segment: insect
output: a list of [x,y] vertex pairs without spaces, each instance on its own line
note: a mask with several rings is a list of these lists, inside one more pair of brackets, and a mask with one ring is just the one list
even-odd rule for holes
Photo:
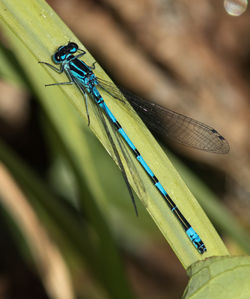
[[[56,72],[61,73],[65,72],[69,79],[68,82],[49,84],[45,86],[75,84],[83,94],[88,118],[88,125],[90,121],[88,109],[88,101],[87,94],[93,99],[95,103],[105,114],[114,129],[122,138],[130,149],[149,177],[154,185],[160,193],[166,203],[180,223],[186,234],[201,255],[207,250],[204,243],[180,211],[165,189],[159,181],[142,156],[122,127],[105,102],[99,90],[102,90],[108,93],[114,98],[123,101],[125,96],[142,118],[144,121],[150,114],[151,123],[148,124],[152,129],[156,128],[160,131],[166,132],[168,137],[186,145],[208,151],[218,153],[225,153],[229,151],[229,146],[226,140],[215,130],[208,126],[190,118],[155,104],[147,102],[127,92],[122,93],[116,86],[111,83],[101,79],[97,78],[93,71],[95,68],[95,63],[91,66],[87,65],[84,61],[79,59],[87,53],[79,48],[76,43],[70,42],[68,44],[59,47],[52,57],[54,63],[60,65],[59,69],[52,65],[46,62],[39,62],[46,65]],[[115,152],[115,155],[119,157],[118,152],[115,147],[111,134],[107,133],[110,141]],[[118,157],[118,162],[123,174],[125,173],[120,159]],[[125,174],[124,176],[125,180],[128,186],[128,181]],[[107,123],[104,128],[108,131]],[[134,203],[131,190],[130,194]],[[159,121],[159,116],[162,121]]]

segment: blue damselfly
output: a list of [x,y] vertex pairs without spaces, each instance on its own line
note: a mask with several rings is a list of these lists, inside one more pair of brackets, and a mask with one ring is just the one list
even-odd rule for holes
[[[171,139],[192,147],[216,153],[227,153],[229,150],[229,146],[226,140],[214,129],[200,122],[183,115],[149,102],[143,100],[127,92],[122,92],[113,84],[102,79],[97,78],[93,71],[95,68],[95,62],[91,67],[79,58],[87,53],[79,48],[76,43],[69,42],[68,45],[60,46],[52,57],[53,63],[61,65],[60,69],[46,62],[41,62],[55,71],[59,73],[65,72],[69,78],[69,82],[57,83],[47,85],[45,86],[58,85],[75,84],[83,94],[85,102],[88,119],[88,123],[90,123],[88,109],[87,94],[93,99],[96,104],[104,113],[115,130],[120,135],[148,175],[154,185],[160,193],[168,206],[176,217],[198,252],[202,254],[207,250],[203,242],[195,231],[183,215],[143,158],[140,153],[106,104],[99,90],[107,92],[114,98],[123,101],[125,96],[144,121],[150,120],[148,124],[151,129],[156,129],[162,134],[166,135]],[[125,172],[114,143],[111,134],[109,134],[107,124],[103,121],[110,141],[125,179],[128,186],[128,183]],[[132,192],[129,188],[132,199],[134,204]]]

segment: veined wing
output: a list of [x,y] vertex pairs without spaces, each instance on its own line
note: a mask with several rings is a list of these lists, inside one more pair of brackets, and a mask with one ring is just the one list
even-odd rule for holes
[[[138,212],[137,209],[134,195],[127,176],[128,172],[131,176],[134,182],[135,186],[137,192],[143,196],[145,196],[145,189],[142,181],[141,181],[136,168],[130,156],[124,141],[118,133],[114,127],[112,122],[109,117],[104,117],[104,113],[102,109],[97,104],[96,112],[99,116],[102,125],[110,144],[112,150],[111,155],[118,165],[122,173],[123,178],[125,182],[131,199],[135,210],[136,215],[138,216]],[[75,78],[70,76],[72,80],[82,92],[84,96],[86,92],[84,85],[80,81]],[[120,156],[123,156],[124,160],[128,167],[128,170],[126,170]],[[117,143],[118,144],[114,143],[116,138]],[[120,150],[120,154],[117,147],[117,145]],[[90,105],[92,105],[92,101],[90,101]],[[87,109],[87,103],[85,103]]]
[[214,153],[223,154],[228,153],[230,148],[227,140],[214,129],[207,125],[191,118],[173,111],[151,102],[145,100],[129,92],[122,89],[120,90],[113,84],[107,81],[98,78],[98,81],[101,88],[110,94],[115,98],[123,101],[125,97],[130,103],[142,119],[149,129],[155,132],[164,138],[174,141],[193,148]]

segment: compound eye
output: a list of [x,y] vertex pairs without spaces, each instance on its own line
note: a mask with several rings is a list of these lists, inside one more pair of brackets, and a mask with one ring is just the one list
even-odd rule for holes
[[75,53],[78,49],[78,45],[76,43],[70,42],[68,45],[69,52],[71,53]]
[[62,50],[65,46],[60,46],[57,51],[58,52]]
[[[62,54],[61,56],[58,52],[56,53],[52,56],[52,60],[56,63],[58,63],[62,62]],[[64,54],[63,56],[65,56]]]

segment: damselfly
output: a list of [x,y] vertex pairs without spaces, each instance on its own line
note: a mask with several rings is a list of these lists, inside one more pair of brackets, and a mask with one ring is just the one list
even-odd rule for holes
[[[91,67],[79,58],[87,53],[79,48],[76,43],[69,42],[68,45],[60,46],[52,57],[53,62],[61,65],[60,69],[46,62],[41,62],[55,71],[59,73],[65,72],[69,79],[69,82],[50,84],[45,86],[58,85],[75,84],[84,96],[87,114],[89,124],[90,120],[88,110],[87,93],[102,110],[114,128],[126,143],[151,180],[154,185],[160,193],[166,203],[183,227],[185,232],[199,253],[203,254],[207,250],[203,242],[195,231],[183,215],[143,158],[138,150],[108,107],[98,89],[108,92],[113,98],[124,101],[124,95],[129,101],[142,118],[144,120],[150,119],[149,127],[153,129],[157,128],[160,133],[165,135],[172,139],[189,146],[208,151],[218,153],[227,153],[229,150],[229,146],[226,140],[215,130],[208,126],[190,118],[155,104],[147,102],[127,92],[122,92],[111,83],[96,77],[93,71],[95,68],[95,62]],[[125,172],[114,143],[106,123],[105,127],[119,164],[127,184],[128,184]],[[133,203],[134,203],[132,192],[129,188]],[[159,119],[164,122],[159,122]]]

